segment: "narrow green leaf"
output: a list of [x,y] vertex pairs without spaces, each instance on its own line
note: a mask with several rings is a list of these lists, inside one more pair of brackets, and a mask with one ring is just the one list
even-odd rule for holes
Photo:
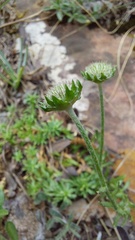
[[112,204],[110,202],[105,201],[103,202],[100,203],[105,207],[110,208],[112,208]]
[[58,211],[54,209],[50,209],[50,212],[53,217],[55,217],[62,218],[62,214]]
[[8,235],[11,240],[19,240],[18,234],[15,226],[13,223],[14,222],[8,221],[7,221],[5,225],[5,228]]
[[0,208],[0,218],[4,217],[4,216],[8,215],[8,211],[7,210],[2,208],[1,210]]
[[0,10],[7,4],[10,0],[5,0],[0,6]]
[[24,67],[20,67],[18,73],[17,72],[17,77],[14,82],[14,86],[15,84],[14,88],[17,89],[19,87],[23,73],[24,69]]
[[79,238],[81,238],[80,234],[74,229],[72,227],[70,230],[73,234],[75,236]]
[[23,53],[23,41],[21,37],[20,42],[20,51],[18,65],[18,70],[19,72],[22,65]]
[[46,227],[48,231],[49,230],[53,227],[53,226],[55,222],[55,220],[54,219],[50,219],[47,223]]
[[74,19],[78,22],[82,24],[85,24],[87,21],[87,17],[86,16],[81,14],[78,14],[74,16]]
[[24,55],[22,63],[22,67],[25,67],[26,65],[27,60],[28,56],[28,47],[26,46]]
[[62,21],[63,19],[63,15],[62,11],[57,11],[56,14],[59,21]]
[[4,193],[2,189],[0,189],[0,205],[1,207],[4,203]]
[[7,75],[8,73],[11,78],[17,77],[16,76],[16,75],[12,67],[4,55],[2,51],[0,51],[0,59],[2,63],[1,64],[4,69],[7,73]]

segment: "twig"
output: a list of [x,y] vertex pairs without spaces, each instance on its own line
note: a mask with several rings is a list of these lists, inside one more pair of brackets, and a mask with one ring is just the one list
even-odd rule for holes
[[85,229],[87,237],[87,240],[91,240],[89,235],[88,232],[89,234],[89,229],[87,225],[84,223],[83,224],[83,225]]
[[29,199],[30,199],[27,193],[27,192],[21,182],[17,175],[14,173],[12,173],[12,175],[17,183],[23,191],[27,197]]
[[108,99],[107,101],[111,101],[115,94],[117,90],[123,74],[125,68],[128,60],[129,60],[129,58],[133,50],[135,44],[135,40],[134,38],[127,54],[125,59],[120,70],[119,67],[120,69],[119,65],[120,67],[120,62],[119,57],[120,59],[121,50],[125,40],[128,35],[135,27],[134,25],[133,27],[128,30],[124,35],[121,40],[118,50],[117,57],[117,63],[119,74],[115,85],[111,95]]
[[112,224],[114,230],[118,239],[118,240],[122,240],[120,235],[116,227],[114,226],[113,225],[113,221],[108,208],[105,208],[108,216]]
[[72,31],[69,33],[60,38],[60,41],[64,40],[65,38],[69,37],[83,29],[84,27],[88,26],[88,23],[85,24],[77,29]]
[[80,6],[82,10],[86,12],[93,20],[93,22],[95,22],[100,29],[109,34],[113,34],[117,32],[117,31],[122,25],[124,21],[123,20],[127,18],[128,18],[128,15],[129,17],[131,13],[135,11],[135,8],[134,8],[131,10],[126,14],[125,15],[122,20],[121,20],[119,24],[116,28],[111,31],[109,31],[102,27],[100,24],[92,14],[92,12],[91,12],[86,9],[76,0],[74,0],[78,6]]
[[107,233],[110,238],[112,236],[108,228],[103,220],[104,219],[99,219],[103,227]]
[[[29,19],[37,16],[41,14],[44,10],[43,9],[33,14],[28,16],[21,19],[18,19],[18,20],[6,23],[0,26],[0,28],[2,28],[15,24],[25,21]],[[54,13],[48,17],[45,18],[47,19],[54,15]]]
[[[90,208],[93,204],[95,201],[96,200],[99,198],[99,194],[97,194],[90,202],[83,212],[82,213],[79,218],[77,222],[77,224],[78,226],[80,222],[85,214],[88,210],[89,208],[90,210]],[[71,240],[73,240],[73,236],[72,234]]]
[[34,20],[30,19],[25,20],[25,22],[39,22],[50,18],[56,14],[54,13],[52,14],[51,14],[47,17],[45,17],[37,19],[32,19]]
[[[133,112],[133,102],[131,97],[127,89],[123,80],[123,78],[121,78],[121,81],[125,92],[128,98],[130,106],[130,110],[129,114],[131,115]],[[124,43],[124,39],[122,37],[121,44],[119,46],[117,54],[117,65],[118,71],[120,74],[120,60],[122,47]],[[133,27],[132,27],[124,34],[124,38],[126,38],[128,36],[129,32],[131,32],[135,27],[134,25]]]
[[7,100],[5,96],[7,94],[4,94],[2,89],[0,85],[0,93],[2,97],[2,99],[5,105],[7,106],[8,105]]
[[[82,213],[79,218],[77,222],[77,224],[78,226],[80,222],[87,211],[93,204],[95,201],[95,200],[99,198],[99,194],[97,194],[90,202],[86,208]],[[73,240],[73,236],[72,234],[71,240]]]
[[133,39],[132,43],[128,52],[122,66],[121,70],[120,70],[118,78],[115,86],[109,99],[110,101],[112,98],[115,94],[117,90],[121,79],[125,68],[128,61],[133,50],[135,43],[135,39]]
[[50,33],[51,34],[55,31],[60,22],[59,19],[54,25],[51,30]]

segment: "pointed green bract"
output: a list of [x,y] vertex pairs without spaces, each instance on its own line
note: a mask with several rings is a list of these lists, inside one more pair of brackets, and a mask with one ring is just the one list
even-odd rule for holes
[[53,103],[53,101],[52,101],[46,96],[45,98],[47,103],[51,106],[55,105]]
[[106,63],[102,62],[96,62],[91,64],[84,69],[86,70],[81,72],[83,77],[87,80],[89,80],[96,83],[101,83],[105,81],[114,76],[114,75],[116,71],[116,67],[111,65],[111,64]]
[[[72,91],[75,91],[76,87],[76,86],[73,80],[72,82],[72,86],[71,87]],[[77,83],[78,85],[78,82]]]
[[80,99],[80,97],[82,89],[82,85],[79,81],[79,80],[76,81],[72,80],[72,82],[68,82],[57,85],[50,89],[45,97],[45,100],[42,102],[40,102],[40,106],[43,110],[47,112],[54,111],[62,111],[67,109],[73,105],[76,101]]
[[53,103],[55,106],[56,108],[60,103],[61,105],[61,100],[53,95],[52,98]]
[[72,90],[71,92],[67,85],[65,85],[65,87],[66,93],[65,91],[66,96],[66,100],[69,101],[71,97],[72,99],[74,96],[74,92]]

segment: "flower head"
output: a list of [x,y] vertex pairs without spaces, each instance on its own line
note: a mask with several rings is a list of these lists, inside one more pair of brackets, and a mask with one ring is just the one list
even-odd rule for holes
[[42,102],[40,102],[40,106],[43,110],[47,112],[54,111],[62,111],[67,109],[73,105],[80,97],[82,88],[82,85],[79,80],[76,81],[72,80],[72,82],[64,83],[60,84],[55,86],[50,89],[45,97],[45,100]]
[[96,62],[91,64],[84,69],[86,70],[81,72],[83,77],[87,80],[89,80],[96,83],[101,83],[110,78],[115,74],[116,68],[117,67],[113,66],[110,64],[102,62]]

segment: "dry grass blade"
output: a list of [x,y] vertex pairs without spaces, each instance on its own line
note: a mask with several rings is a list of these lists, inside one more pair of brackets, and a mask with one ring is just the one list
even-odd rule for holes
[[25,17],[21,19],[18,19],[18,20],[6,23],[0,26],[0,28],[3,28],[14,24],[22,22],[26,20],[37,16],[43,12],[43,10],[41,10],[37,12],[36,13],[29,16]]
[[50,33],[51,34],[55,31],[60,22],[59,19],[54,25],[51,30]]
[[18,177],[15,173],[12,173],[12,175],[14,178],[16,182],[22,190],[27,198],[30,200],[30,198],[25,188]]
[[102,27],[102,26],[96,19],[92,14],[92,12],[91,12],[86,9],[76,0],[75,1],[78,6],[80,6],[81,9],[89,15],[87,16],[89,16],[93,19],[93,23],[94,21],[100,29],[109,34],[113,34],[117,32],[123,24],[124,20],[126,20],[131,14],[131,13],[135,11],[135,8],[134,8],[126,14],[125,15],[116,28],[111,31],[109,31]]
[[[97,194],[90,202],[85,210],[84,210],[80,216],[80,217],[77,222],[77,224],[78,226],[80,222],[87,211],[94,203],[96,199],[97,200],[99,198],[99,194]],[[73,240],[73,236],[74,237],[72,234],[71,240]]]
[[122,240],[120,235],[116,227],[114,226],[113,225],[113,221],[110,213],[108,208],[105,208],[108,216],[112,224],[114,230],[118,239],[118,240]]
[[[0,26],[0,28],[2,28],[15,24],[26,21],[32,18],[36,17],[45,11],[43,9],[33,14],[23,18],[10,22],[4,24]],[[46,19],[48,19],[54,15],[54,13],[50,15],[45,18],[44,17],[44,21]],[[39,20],[33,20],[36,21],[41,21]]]
[[108,228],[103,220],[104,219],[100,219],[100,221],[101,223],[108,235],[109,236],[111,237],[112,236]]
[[128,61],[132,53],[135,43],[135,36],[133,39],[128,52],[122,65],[121,70],[120,67],[120,60],[121,50],[125,40],[128,35],[135,27],[133,27],[127,31],[122,38],[119,46],[117,57],[117,65],[119,74],[115,85],[111,95],[107,100],[107,101],[111,101],[113,98],[118,88],[121,81],[122,76]]
[[84,28],[90,24],[87,23],[77,29],[72,31],[69,33],[60,38],[60,42],[61,41],[67,38],[68,37],[73,36],[71,35],[75,34],[80,31]]

